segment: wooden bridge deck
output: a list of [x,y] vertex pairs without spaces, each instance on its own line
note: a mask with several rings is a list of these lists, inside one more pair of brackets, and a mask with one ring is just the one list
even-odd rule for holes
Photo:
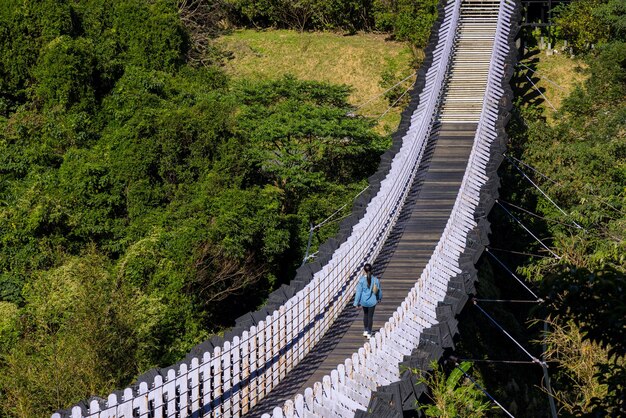
[[[381,328],[401,304],[425,268],[446,226],[460,188],[474,141],[478,122],[480,120],[495,34],[500,3],[494,0],[462,0],[454,50],[446,76],[443,97],[438,110],[438,117],[410,192],[398,219],[373,266],[374,272],[381,280],[384,300],[375,308],[374,329]],[[260,416],[264,413],[271,413],[272,408],[311,387],[364,345],[362,314],[349,304],[322,339],[271,393],[256,406],[248,416]]]
[[[418,172],[411,191],[396,225],[374,265],[374,272],[381,280],[383,299],[376,307],[374,318],[374,330],[379,329],[400,305],[421,274],[438,242],[447,222],[458,193],[473,143],[476,125],[471,123],[445,123],[438,128],[429,141],[423,163]],[[272,408],[291,398],[320,380],[338,365],[364,345],[362,321],[362,311],[352,307],[351,302],[324,337],[286,378],[246,416],[259,417],[264,413],[271,413]]]

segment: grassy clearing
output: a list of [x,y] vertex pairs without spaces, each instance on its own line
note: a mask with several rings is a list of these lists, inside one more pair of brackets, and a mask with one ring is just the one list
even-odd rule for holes
[[[569,95],[575,87],[585,81],[587,77],[585,70],[587,66],[582,60],[559,54],[549,56],[543,51],[532,57],[537,60],[537,71],[535,75],[539,80],[536,84],[541,90],[547,99],[557,110],[560,109],[563,99]],[[543,106],[549,121],[553,119],[553,112],[550,104],[544,102]]]
[[[391,72],[398,81],[404,78],[412,72],[413,56],[408,46],[404,43],[387,41],[384,35],[376,34],[361,34],[350,36],[328,33],[302,33],[286,30],[236,30],[232,34],[218,38],[217,43],[233,53],[233,59],[226,64],[227,72],[236,79],[245,78],[265,80],[280,77],[286,74],[291,74],[299,78],[348,85],[352,87],[353,91],[349,99],[352,104],[358,105],[383,92],[385,88],[381,87],[382,74]],[[380,120],[378,129],[382,134],[394,131],[399,123],[401,109],[394,108]],[[389,106],[388,100],[381,96],[359,110],[360,114],[377,117],[385,112]],[[407,89],[414,79],[409,79],[404,85]]]

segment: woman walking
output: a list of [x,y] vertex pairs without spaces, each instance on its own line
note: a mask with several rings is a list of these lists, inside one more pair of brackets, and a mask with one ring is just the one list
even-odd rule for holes
[[354,306],[358,308],[359,306],[363,306],[363,319],[364,329],[363,336],[369,339],[372,335],[373,317],[376,304],[382,299],[382,292],[379,279],[372,275],[372,266],[368,262],[364,267],[365,275],[361,275],[358,282],[355,295]]

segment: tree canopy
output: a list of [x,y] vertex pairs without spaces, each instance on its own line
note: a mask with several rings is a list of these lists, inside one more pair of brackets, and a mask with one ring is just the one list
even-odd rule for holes
[[11,0],[0,5],[0,416],[40,417],[96,394],[102,395],[126,384],[150,367],[171,365],[181,359],[191,347],[233,323],[236,317],[258,306],[272,288],[291,279],[302,255],[309,223],[319,221],[346,202],[363,187],[391,140],[373,133],[373,120],[350,116],[349,88],[287,77],[265,82],[230,82],[205,43],[185,1],[100,0],[23,2]]

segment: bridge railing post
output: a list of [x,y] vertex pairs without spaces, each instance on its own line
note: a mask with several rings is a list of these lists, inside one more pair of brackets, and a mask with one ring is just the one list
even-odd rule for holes
[[248,351],[250,368],[248,372],[249,383],[247,386],[247,397],[248,399],[247,404],[249,408],[251,408],[256,405],[257,401],[258,383],[258,377],[252,374],[258,370],[257,356],[258,346],[258,331],[257,326],[251,326],[248,338]]
[[271,319],[270,317],[267,317],[257,324],[257,331],[258,341],[256,353],[257,359],[257,395],[256,393],[257,403],[265,396],[267,383],[267,375],[268,371],[267,367],[267,363],[270,358],[268,347],[267,339],[271,329],[268,325]]
[[[202,385],[201,401],[202,405],[202,412],[205,416],[212,408],[212,384],[211,361],[211,352],[203,352],[202,361],[199,370],[201,377],[199,380]],[[155,395],[155,404],[156,402],[156,398],[162,398],[161,394],[157,392]],[[157,386],[156,377],[155,379],[155,387]],[[162,417],[154,417],[157,418],[164,418]]]
[[283,379],[286,375],[287,371],[287,367],[286,362],[288,356],[287,325],[287,313],[286,306],[284,305],[279,308],[279,354],[280,354],[278,371],[279,377],[279,381]]
[[271,367],[270,384],[271,382],[270,390],[276,386],[280,380],[280,347],[281,341],[280,337],[281,333],[280,322],[280,315],[279,311],[274,311],[272,315],[272,332],[271,343],[272,363]]
[[[215,347],[211,361],[211,373],[213,377],[213,385],[212,389],[213,393],[212,397],[213,405],[211,412],[213,417],[221,416],[222,406],[222,359],[221,361],[222,354],[222,350],[220,346]],[[168,403],[168,414],[176,410],[170,408]]]
[[[232,354],[231,358],[232,372],[232,389],[234,392],[232,396],[232,403],[233,417],[238,418],[241,416],[242,402],[241,394],[242,395],[240,384],[241,382],[242,354],[242,344],[239,337],[235,336],[233,339],[233,343],[231,348]],[[198,410],[196,408],[191,410]]]

